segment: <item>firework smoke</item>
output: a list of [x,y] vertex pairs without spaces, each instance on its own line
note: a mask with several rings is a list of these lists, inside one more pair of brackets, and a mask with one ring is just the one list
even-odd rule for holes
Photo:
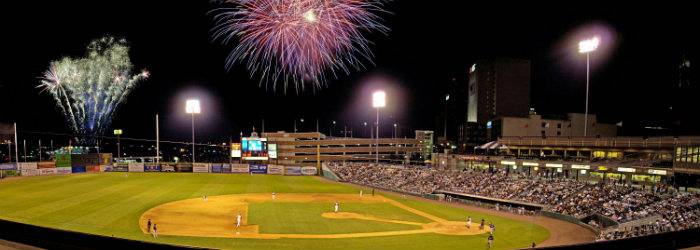
[[283,83],[285,92],[290,83],[294,85],[296,92],[303,91],[307,84],[316,89],[324,86],[328,74],[336,77],[341,71],[348,75],[352,68],[359,69],[364,67],[362,61],[366,60],[371,63],[373,55],[368,46],[370,42],[363,33],[379,32],[385,35],[389,28],[381,24],[382,19],[377,15],[382,12],[383,0],[225,0],[235,6],[230,8],[221,8],[213,11],[216,24],[214,28],[214,40],[219,40],[226,44],[238,38],[238,43],[228,56],[226,66],[229,70],[237,62],[244,62],[251,76],[260,75],[260,85],[271,83],[274,90],[279,82]]
[[128,55],[129,48],[125,40],[111,37],[106,37],[92,41],[89,45],[86,57],[74,59],[66,57],[60,60],[51,62],[49,68],[41,78],[41,83],[38,87],[52,95],[58,106],[64,114],[71,129],[78,135],[94,136],[103,134],[105,129],[110,125],[114,112],[137,83],[148,77],[148,72],[143,70],[140,74],[132,75],[132,65]]

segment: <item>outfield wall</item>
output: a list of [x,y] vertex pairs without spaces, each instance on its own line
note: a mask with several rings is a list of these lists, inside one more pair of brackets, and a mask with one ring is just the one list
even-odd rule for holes
[[60,174],[102,172],[180,172],[203,173],[238,174],[263,174],[278,175],[301,176],[314,176],[319,174],[318,169],[314,167],[290,166],[277,165],[273,164],[223,163],[142,163],[113,163],[109,165],[90,165],[86,166],[73,164],[66,167],[60,167],[67,165],[68,159],[62,159],[63,163],[53,162],[32,162],[16,164],[1,164],[0,169],[2,176],[14,176],[18,175],[25,176],[54,175]]

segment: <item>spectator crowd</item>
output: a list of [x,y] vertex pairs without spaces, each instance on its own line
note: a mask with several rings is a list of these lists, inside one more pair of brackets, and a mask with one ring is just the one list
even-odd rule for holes
[[668,188],[657,186],[650,190],[624,186],[613,183],[589,183],[573,179],[515,173],[504,169],[472,169],[454,170],[417,166],[361,163],[349,163],[330,163],[329,166],[342,180],[358,184],[418,195],[428,194],[441,190],[493,198],[531,203],[542,205],[551,211],[582,219],[593,214],[603,215],[618,223],[625,223],[655,216],[659,218],[648,223],[628,228],[618,228],[604,231],[599,236],[599,240],[609,240],[700,227],[700,195],[687,193],[671,193]]

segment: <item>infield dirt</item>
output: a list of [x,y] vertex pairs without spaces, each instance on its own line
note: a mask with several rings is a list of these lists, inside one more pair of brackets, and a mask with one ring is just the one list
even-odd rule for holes
[[[148,219],[157,225],[159,235],[193,236],[202,237],[223,237],[265,239],[292,238],[320,239],[369,237],[433,233],[452,235],[473,235],[486,233],[486,230],[479,230],[476,221],[469,230],[464,221],[450,221],[410,207],[398,202],[380,195],[371,196],[367,195],[363,196],[356,194],[301,194],[277,194],[273,201],[271,194],[247,194],[212,196],[206,198],[198,198],[176,201],[160,205],[145,212],[139,219],[139,224],[143,233],[148,233],[147,223]],[[366,214],[343,212],[336,213],[331,211],[317,215],[325,218],[342,220],[351,219],[419,226],[421,229],[392,231],[330,234],[296,234],[274,233],[259,233],[259,225],[248,225],[249,203],[274,202],[303,203],[312,202],[337,202],[344,203],[387,203],[432,221],[427,223],[388,219]],[[242,216],[242,222],[240,227],[236,229],[236,216],[239,212]]]

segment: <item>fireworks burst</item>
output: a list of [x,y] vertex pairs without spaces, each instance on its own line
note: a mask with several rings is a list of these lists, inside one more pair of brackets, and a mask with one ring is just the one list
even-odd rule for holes
[[77,134],[93,136],[102,134],[111,122],[113,114],[120,104],[138,82],[148,77],[149,73],[145,71],[133,76],[131,72],[133,67],[128,55],[129,48],[124,39],[119,40],[112,37],[106,37],[92,41],[89,45],[86,57],[74,59],[65,57],[60,60],[51,62],[49,68],[40,79],[41,83],[38,87],[52,95],[65,116],[73,132]]
[[327,73],[335,77],[341,72],[348,74],[352,68],[359,69],[364,67],[362,61],[366,60],[371,63],[373,55],[369,47],[370,42],[363,33],[379,32],[386,35],[388,28],[381,24],[382,19],[377,15],[383,12],[384,0],[225,0],[236,6],[231,8],[221,8],[214,11],[215,15],[214,40],[220,40],[225,44],[238,38],[239,42],[227,58],[226,66],[229,70],[235,62],[244,62],[251,75],[260,75],[260,85],[272,83],[275,91],[278,82],[282,82],[286,91],[289,83],[293,84],[297,93],[309,85],[315,89],[325,86]]

